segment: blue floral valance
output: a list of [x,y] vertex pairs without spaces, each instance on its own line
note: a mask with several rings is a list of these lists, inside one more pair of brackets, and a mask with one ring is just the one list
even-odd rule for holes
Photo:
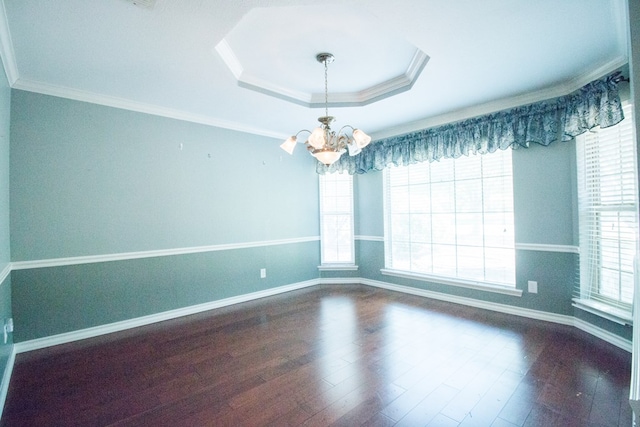
[[356,156],[343,155],[337,162],[328,167],[318,162],[316,171],[321,174],[327,172],[346,171],[350,174],[360,174],[375,170],[381,170],[390,165],[400,166],[426,161],[434,161],[443,158],[456,158],[462,155],[491,153],[498,149],[504,150],[510,147],[527,147],[532,142],[546,146],[555,141],[567,141],[582,133],[597,126],[606,127],[617,124],[624,118],[618,92],[619,72],[592,82],[571,94],[553,99],[469,119],[437,127],[425,129],[402,135],[383,139],[373,142]]

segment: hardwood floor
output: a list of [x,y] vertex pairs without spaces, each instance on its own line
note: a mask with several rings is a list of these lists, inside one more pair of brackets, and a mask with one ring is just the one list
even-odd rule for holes
[[17,355],[1,426],[329,426],[479,426],[483,427],[544,426],[631,426],[632,416],[628,401],[631,354],[570,328],[363,286],[327,286],[315,287],[114,334]]

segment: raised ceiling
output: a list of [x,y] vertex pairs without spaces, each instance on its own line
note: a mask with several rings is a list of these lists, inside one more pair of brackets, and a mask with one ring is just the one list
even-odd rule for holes
[[10,84],[15,88],[119,107],[269,136],[283,138],[300,129],[313,127],[318,116],[324,115],[324,68],[315,59],[319,52],[332,52],[337,60],[329,66],[330,114],[337,117],[337,126],[350,123],[380,138],[564,94],[626,64],[628,51],[626,0],[381,0],[337,1],[283,0],[139,0],[63,1],[4,0],[0,28],[0,52]]

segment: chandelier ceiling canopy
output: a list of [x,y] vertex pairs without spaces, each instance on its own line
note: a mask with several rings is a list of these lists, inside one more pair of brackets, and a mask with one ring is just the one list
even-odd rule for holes
[[317,119],[322,125],[317,127],[312,131],[305,129],[299,131],[294,135],[288,138],[280,147],[290,154],[293,154],[297,141],[298,135],[302,133],[308,133],[309,137],[304,143],[311,154],[322,163],[326,165],[330,165],[337,161],[344,152],[348,151],[350,156],[354,156],[361,152],[361,150],[371,142],[371,137],[361,130],[348,125],[343,126],[338,132],[333,131],[330,126],[335,121],[335,117],[328,115],[328,64],[333,62],[336,58],[330,53],[321,53],[316,56],[317,61],[324,64],[325,88],[325,115]]

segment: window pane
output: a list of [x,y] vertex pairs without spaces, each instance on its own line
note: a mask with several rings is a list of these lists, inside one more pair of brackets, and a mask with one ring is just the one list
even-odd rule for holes
[[390,167],[385,172],[385,244],[387,267],[396,269],[480,281],[497,282],[515,287],[515,259],[513,223],[513,197],[511,168],[511,151],[507,150],[480,156],[463,156],[458,159],[444,159],[438,162],[425,162],[403,167]]
[[433,273],[445,276],[456,277],[456,253],[455,246],[451,245],[432,244],[433,258]]
[[352,175],[335,173],[331,174],[319,175],[320,189],[320,201],[321,263],[354,263],[353,222],[353,194]]
[[482,247],[472,247],[458,246],[457,251],[457,255],[458,277],[481,281],[484,280],[484,252]]

